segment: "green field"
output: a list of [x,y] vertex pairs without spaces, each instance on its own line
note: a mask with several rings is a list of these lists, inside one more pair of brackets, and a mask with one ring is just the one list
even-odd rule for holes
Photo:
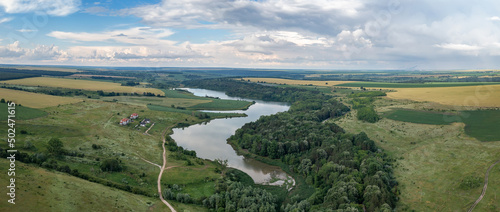
[[450,87],[467,86],[490,85],[500,84],[500,82],[447,82],[425,83],[395,83],[375,82],[354,82],[350,83],[345,83],[336,85],[336,86],[349,87],[354,87],[377,88],[420,88],[441,87]]
[[[23,120],[32,119],[45,116],[47,113],[41,110],[27,107],[23,106],[16,106],[15,109],[16,112],[14,120]],[[4,121],[7,120],[8,116],[8,107],[7,103],[0,103],[0,121]]]
[[478,111],[463,111],[462,114],[463,121],[466,125],[465,128],[465,132],[469,135],[476,138],[481,141],[500,141],[500,110],[482,110]]
[[465,123],[465,130],[466,134],[481,141],[500,141],[500,132],[499,128],[500,124],[500,111],[498,110],[463,111],[458,114],[452,114],[436,112],[399,109],[396,109],[383,114],[386,118],[399,121],[421,124],[440,125],[447,125],[456,122],[461,122]]
[[394,120],[408,122],[421,124],[444,125],[451,124],[460,117],[459,115],[440,113],[439,112],[421,111],[401,109],[395,109],[384,114],[384,117]]

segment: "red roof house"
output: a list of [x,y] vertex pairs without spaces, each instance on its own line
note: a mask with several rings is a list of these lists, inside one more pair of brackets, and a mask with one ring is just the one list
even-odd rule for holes
[[138,118],[138,114],[137,113],[133,113],[130,117],[131,119],[135,119]]
[[124,118],[120,121],[120,125],[127,125],[130,121],[130,119]]

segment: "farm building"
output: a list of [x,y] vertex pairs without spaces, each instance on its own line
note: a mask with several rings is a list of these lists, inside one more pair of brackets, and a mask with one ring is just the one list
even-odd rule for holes
[[120,125],[127,125],[130,121],[130,119],[124,118],[120,121]]
[[145,119],[141,121],[140,126],[145,127],[147,123],[148,125],[150,123],[150,119]]
[[134,119],[138,118],[138,114],[137,113],[133,113],[130,117],[130,119]]

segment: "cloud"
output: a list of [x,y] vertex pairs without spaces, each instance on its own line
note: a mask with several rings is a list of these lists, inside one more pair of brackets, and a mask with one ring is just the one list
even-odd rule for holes
[[8,18],[4,18],[0,19],[0,24],[8,22],[12,20],[13,20],[13,18],[7,17]]
[[[341,31],[342,25],[352,23],[352,19],[357,19],[364,8],[364,4],[359,0],[320,0],[316,1],[296,0],[285,1],[277,0],[253,1],[246,0],[240,1],[210,0],[193,0],[183,1],[165,0],[158,4],[148,5],[122,10],[122,14],[130,15],[134,15],[141,18],[144,23],[154,26],[173,27],[179,27],[183,26],[194,27],[223,27],[232,28],[241,26],[272,30],[282,30],[299,29],[322,34],[335,34]],[[214,23],[208,25],[205,23]]]
[[67,40],[75,42],[113,42],[125,44],[144,45],[173,45],[175,42],[163,39],[173,34],[172,30],[164,29],[159,29],[148,27],[136,27],[134,28],[101,32],[97,33],[77,32],[72,32],[54,31],[47,34],[48,36],[63,40]]
[[481,47],[476,45],[458,44],[451,43],[447,43],[445,44],[436,44],[435,46],[440,48],[453,50],[464,51],[475,51],[480,50],[483,48]]
[[3,7],[6,13],[17,13],[40,12],[44,12],[50,15],[57,16],[65,16],[73,13],[78,11],[78,7],[82,4],[80,0],[4,0],[0,2],[0,7]]
[[500,17],[496,16],[493,16],[489,18],[489,20],[494,21],[500,21]]

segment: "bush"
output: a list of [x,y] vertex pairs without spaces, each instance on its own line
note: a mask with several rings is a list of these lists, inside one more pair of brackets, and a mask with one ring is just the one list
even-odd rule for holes
[[100,167],[102,171],[117,172],[122,171],[122,167],[119,162],[118,160],[114,159],[107,159],[102,162]]
[[481,185],[482,181],[483,180],[479,177],[470,176],[466,176],[462,181],[459,186],[459,188],[466,190],[467,190],[479,187]]
[[359,108],[357,111],[357,116],[358,120],[360,120],[372,123],[374,123],[381,119],[380,118],[378,114],[376,112],[372,107],[362,107],[364,108]]

